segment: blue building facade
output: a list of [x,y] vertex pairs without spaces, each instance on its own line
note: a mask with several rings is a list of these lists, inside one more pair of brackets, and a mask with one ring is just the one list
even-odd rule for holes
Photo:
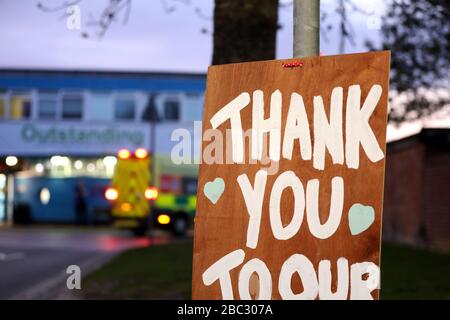
[[[48,197],[55,203],[64,197],[48,189],[34,190],[29,194],[21,192],[35,187],[27,186],[26,177],[35,177],[41,179],[66,179],[68,186],[76,179],[86,178],[85,184],[90,185],[93,177],[105,184],[112,174],[116,160],[115,155],[120,148],[132,149],[145,148],[153,154],[167,154],[171,148],[170,131],[174,128],[185,128],[192,130],[194,121],[201,121],[206,80],[205,74],[146,73],[32,70],[0,70],[0,222],[12,219],[14,206],[20,197],[34,197],[42,203]],[[70,221],[66,216],[59,219],[55,210],[55,216],[48,220]],[[52,210],[44,205],[41,209],[48,215]]]

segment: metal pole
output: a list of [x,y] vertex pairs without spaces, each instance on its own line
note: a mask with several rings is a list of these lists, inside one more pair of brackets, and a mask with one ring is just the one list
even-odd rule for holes
[[294,58],[300,57],[315,56],[319,55],[320,49],[320,0],[293,0],[293,52]]

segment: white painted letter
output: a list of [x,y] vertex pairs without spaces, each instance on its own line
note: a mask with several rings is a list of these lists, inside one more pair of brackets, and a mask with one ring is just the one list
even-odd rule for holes
[[[283,300],[311,300],[316,298],[319,290],[319,286],[315,271],[313,266],[309,259],[303,255],[299,254],[294,254],[286,260],[281,269],[279,277],[279,293]],[[299,293],[294,293],[291,287],[291,278],[296,271],[299,275],[303,285],[303,292]]]
[[271,299],[272,293],[272,280],[271,275],[265,263],[259,259],[255,258],[247,262],[242,268],[239,275],[238,287],[241,300],[252,300],[249,288],[250,278],[253,273],[255,273],[258,275],[259,285],[259,289],[257,295],[257,300],[267,300]]
[[252,128],[252,147],[251,149],[252,159],[257,160],[261,160],[262,156],[264,136],[264,133],[269,132],[270,137],[269,154],[270,159],[274,161],[279,161],[280,157],[281,121],[281,115],[282,101],[281,92],[278,90],[272,93],[270,107],[270,117],[264,120],[264,103],[263,92],[260,90],[255,90],[253,94]]
[[257,246],[259,234],[261,218],[262,208],[267,178],[267,172],[264,170],[260,170],[256,173],[254,185],[253,189],[248,178],[246,174],[239,175],[237,180],[242,192],[249,216],[249,221],[247,229],[247,239],[246,243],[247,247],[254,249]]
[[332,180],[332,187],[330,207],[329,216],[327,222],[321,225],[318,205],[319,199],[319,180],[315,179],[309,180],[307,184],[306,199],[306,204],[307,220],[310,231],[314,236],[320,239],[324,239],[328,238],[335,233],[339,225],[342,215],[344,199],[344,183],[342,177],[334,177]]
[[[356,263],[351,266],[351,289],[350,300],[373,300],[371,293],[373,290],[379,288],[380,275],[380,271],[378,266],[372,262],[364,262],[360,263]],[[365,274],[369,274],[366,280],[361,277]]]
[[203,282],[207,287],[213,283],[218,279],[219,279],[222,295],[223,300],[233,300],[233,293],[231,280],[230,273],[231,270],[243,263],[245,257],[245,253],[242,249],[238,249],[226,255],[217,261],[206,270],[202,276]]
[[250,95],[246,92],[244,92],[230,102],[218,111],[210,120],[213,129],[215,129],[227,120],[230,119],[231,124],[232,138],[232,155],[234,163],[242,163],[244,160],[244,150],[243,133],[241,120],[240,111],[248,105],[250,101]]
[[368,94],[361,109],[360,110],[361,89],[359,85],[353,85],[349,87],[346,108],[346,163],[349,168],[359,169],[359,148],[360,142],[368,157],[372,162],[376,162],[384,158],[383,152],[378,144],[377,140],[369,124],[369,119],[377,105],[382,93],[382,87],[379,85],[373,85]]
[[[285,171],[276,180],[273,186],[270,198],[269,208],[270,214],[270,224],[275,238],[279,240],[287,240],[297,233],[302,223],[304,213],[305,203],[304,189],[301,182],[294,172],[290,171]],[[288,186],[292,189],[294,197],[294,210],[291,222],[287,226],[283,226],[281,215],[281,197],[283,192]]]
[[308,120],[302,96],[297,93],[292,93],[286,122],[286,126],[283,141],[283,157],[286,159],[292,159],[293,144],[296,139],[299,139],[301,156],[303,160],[311,160],[311,140]]
[[342,257],[337,260],[337,288],[335,293],[332,292],[332,286],[331,265],[329,260],[324,260],[320,261],[319,266],[319,271],[318,275],[319,279],[319,298],[322,300],[346,300],[348,295],[349,283],[349,271],[348,260]]
[[330,108],[330,120],[328,124],[326,113],[325,113],[323,100],[321,96],[315,96],[313,101],[314,103],[314,146],[313,167],[320,170],[324,170],[325,158],[325,147],[327,148],[332,158],[334,164],[343,164],[344,158],[343,138],[342,129],[343,125],[342,120],[343,92],[343,87],[337,87],[332,90]]

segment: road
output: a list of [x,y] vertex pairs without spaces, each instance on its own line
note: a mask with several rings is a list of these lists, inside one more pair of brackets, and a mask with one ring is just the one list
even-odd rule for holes
[[80,265],[82,276],[91,271],[101,266],[121,251],[133,248],[145,247],[171,241],[166,236],[161,235],[150,238],[135,238],[124,231],[102,228],[73,228],[57,226],[21,228],[0,227],[0,299],[53,299],[63,297],[70,297],[70,291],[66,286],[67,277],[66,270],[69,265]]

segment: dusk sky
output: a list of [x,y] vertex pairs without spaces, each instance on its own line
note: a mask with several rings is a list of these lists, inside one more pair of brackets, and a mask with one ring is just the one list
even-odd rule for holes
[[[87,39],[81,37],[82,31],[94,34],[96,29],[89,25],[92,16],[97,18],[109,0],[81,1],[81,30],[68,30],[64,11],[44,12],[37,7],[38,0],[0,0],[0,68],[78,69],[109,70],[165,71],[205,72],[211,61],[212,53],[212,30],[213,0],[133,0],[131,11],[127,24],[123,24],[120,17],[100,40],[95,37]],[[367,51],[363,43],[367,38],[379,43],[379,32],[370,19],[380,17],[384,9],[383,1],[361,0],[353,2],[368,11],[373,13],[372,18],[355,12],[350,15],[355,35],[356,46],[346,45],[345,53]],[[283,27],[277,34],[277,58],[288,58],[292,56],[292,4],[279,9],[279,22]],[[326,55],[338,54],[339,39],[337,33],[331,32],[327,35],[328,43],[322,36],[321,51]],[[336,0],[321,0],[322,11],[329,12],[330,22],[334,23]],[[50,7],[60,5],[65,0],[41,0],[43,4]],[[176,6],[174,11],[168,14],[165,10],[165,4]],[[195,8],[199,8],[201,14],[196,13]],[[201,29],[206,29],[208,33],[202,33]],[[285,0],[280,3],[291,3]]]

